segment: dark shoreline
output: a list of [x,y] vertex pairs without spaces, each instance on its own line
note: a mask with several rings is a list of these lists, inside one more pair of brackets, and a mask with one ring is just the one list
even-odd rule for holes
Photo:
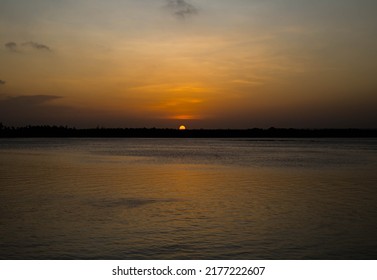
[[150,128],[99,128],[81,129],[59,126],[42,126],[12,127],[0,126],[0,138],[377,138],[377,129],[304,129],[282,128],[276,128],[262,129],[258,128],[248,129],[196,129],[184,130],[172,129]]

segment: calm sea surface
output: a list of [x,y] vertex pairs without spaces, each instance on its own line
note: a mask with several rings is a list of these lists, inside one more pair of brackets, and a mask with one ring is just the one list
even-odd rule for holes
[[377,139],[154,139],[0,139],[0,259],[377,259]]

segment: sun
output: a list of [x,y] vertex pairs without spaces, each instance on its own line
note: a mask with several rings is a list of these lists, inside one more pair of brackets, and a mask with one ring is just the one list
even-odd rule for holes
[[182,124],[179,128],[179,130],[186,130],[186,127],[183,125]]

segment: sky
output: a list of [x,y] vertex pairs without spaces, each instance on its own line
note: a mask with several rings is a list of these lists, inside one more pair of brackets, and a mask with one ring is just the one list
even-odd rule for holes
[[0,0],[0,121],[5,125],[19,126],[28,125],[65,125],[79,127],[157,127],[177,128],[182,124],[189,128],[266,128],[270,127],[317,128],[377,128],[377,16],[377,1],[371,0],[111,0]]

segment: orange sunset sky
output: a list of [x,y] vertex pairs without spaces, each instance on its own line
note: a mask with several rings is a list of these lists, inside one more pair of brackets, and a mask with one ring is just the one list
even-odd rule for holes
[[177,127],[182,124],[190,128],[241,128],[264,127],[329,128],[376,128],[377,120],[377,1],[370,0],[191,0],[0,0],[0,121],[5,125],[24,125],[51,124],[84,127],[102,126],[109,127]]

